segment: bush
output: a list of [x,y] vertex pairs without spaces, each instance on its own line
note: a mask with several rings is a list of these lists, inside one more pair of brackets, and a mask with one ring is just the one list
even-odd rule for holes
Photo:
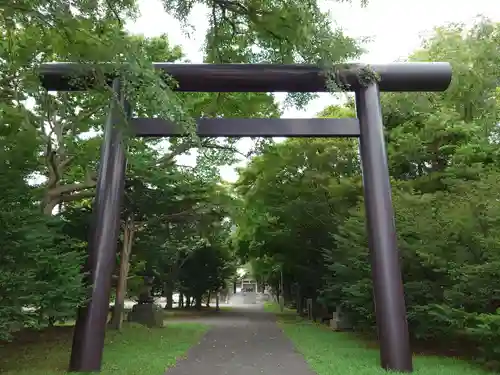
[[479,348],[483,355],[482,361],[483,360],[489,363],[489,366],[500,370],[500,309],[494,314],[478,314],[474,316],[471,326],[466,329],[467,334],[474,338],[479,344],[480,348]]
[[[410,333],[415,339],[441,342],[445,339],[457,342],[471,339],[479,346],[483,359],[492,367],[500,368],[500,362],[495,362],[500,356],[500,312],[494,313],[500,305],[500,289],[498,285],[500,262],[498,247],[500,236],[497,229],[500,222],[500,203],[497,190],[491,188],[495,184],[486,184],[481,181],[466,181],[447,192],[421,194],[395,189],[393,195],[396,214],[398,241],[402,257],[402,270]],[[335,240],[336,247],[323,250],[328,271],[324,279],[323,298],[336,304],[341,303],[345,310],[353,316],[357,327],[375,327],[371,279],[365,227],[364,207],[360,203],[350,214],[339,227]],[[498,176],[496,172],[485,179]]]
[[62,234],[60,222],[57,218],[47,217],[27,208],[0,212],[0,226],[2,230],[0,241],[0,302],[0,339],[9,339],[12,331],[27,327],[39,328],[58,321],[74,318],[77,307],[84,301],[85,293],[82,282],[81,266],[84,259],[82,244],[72,240]]

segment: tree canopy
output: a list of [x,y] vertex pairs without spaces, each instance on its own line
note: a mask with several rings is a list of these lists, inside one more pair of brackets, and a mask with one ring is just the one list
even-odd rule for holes
[[[481,18],[472,29],[457,24],[438,28],[408,60],[413,61],[450,61],[455,75],[450,89],[443,93],[382,94],[382,103],[399,247],[402,257],[402,270],[411,335],[418,339],[471,338],[480,344],[482,358],[493,360],[497,349],[500,317],[497,310],[500,306],[498,283],[499,242],[496,229],[498,213],[498,123],[498,56],[491,52],[497,44],[499,24]],[[310,298],[334,310],[339,305],[357,330],[372,330],[375,326],[375,318],[359,156],[356,141],[332,139],[288,139],[265,149],[244,168],[235,187],[244,207],[237,217],[238,229],[232,239],[241,257],[254,261],[256,276],[279,291],[279,272],[283,269],[285,302],[301,309],[305,298]],[[343,106],[329,106],[318,117],[353,117],[353,105],[349,102]]]

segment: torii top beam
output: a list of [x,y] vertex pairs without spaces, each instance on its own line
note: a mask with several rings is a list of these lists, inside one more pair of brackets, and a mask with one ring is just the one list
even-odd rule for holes
[[[323,69],[312,65],[245,64],[197,64],[153,63],[153,67],[171,76],[177,83],[176,91],[187,92],[328,92],[326,75]],[[380,91],[393,92],[410,92],[445,91],[451,82],[452,72],[450,63],[436,62],[405,62],[378,65],[344,64],[338,66],[338,70],[343,82],[348,84],[347,90],[355,91],[360,87],[359,78],[359,69],[366,66],[377,74]],[[40,75],[43,86],[50,91],[81,91],[89,89],[94,81],[96,68],[110,69],[111,64],[86,65],[75,63],[61,63],[57,62],[42,64],[40,71]],[[104,75],[109,84],[117,73]]]

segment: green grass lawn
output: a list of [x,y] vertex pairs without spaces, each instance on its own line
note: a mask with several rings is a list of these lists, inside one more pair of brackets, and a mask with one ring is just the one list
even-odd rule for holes
[[[196,344],[208,329],[205,325],[189,323],[180,323],[168,322],[167,327],[149,329],[143,326],[132,324],[124,324],[122,332],[109,331],[106,336],[106,344],[104,354],[102,375],[114,374],[127,375],[163,375],[167,368],[173,366],[178,358],[182,357],[190,347]],[[2,375],[59,375],[66,374],[69,358],[72,336],[72,327],[54,327],[53,329],[23,337],[18,340],[0,347],[0,370]]]
[[[366,343],[348,333],[334,332],[327,327],[297,317],[294,311],[286,310],[283,314],[279,313],[279,307],[268,303],[266,310],[276,313],[280,324],[285,334],[294,344],[297,349],[304,357],[312,369],[319,375],[365,375],[388,374],[379,367],[379,350],[368,348]],[[472,364],[457,359],[426,356],[414,356],[414,374],[423,375],[483,375],[488,373]]]

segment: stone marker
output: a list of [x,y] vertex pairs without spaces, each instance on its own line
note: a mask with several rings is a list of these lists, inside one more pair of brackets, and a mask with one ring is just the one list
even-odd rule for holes
[[131,312],[129,312],[127,319],[130,322],[135,322],[146,326],[150,328],[157,327],[164,327],[164,315],[160,307],[153,303],[143,303],[134,305]]
[[313,320],[314,316],[313,311],[313,302],[312,298],[309,298],[307,299],[306,300],[307,317],[309,320]]
[[334,315],[330,321],[330,326],[333,330],[338,331],[345,331],[352,330],[352,325],[346,315],[342,313],[341,308],[340,306],[336,306],[336,312],[332,314]]

